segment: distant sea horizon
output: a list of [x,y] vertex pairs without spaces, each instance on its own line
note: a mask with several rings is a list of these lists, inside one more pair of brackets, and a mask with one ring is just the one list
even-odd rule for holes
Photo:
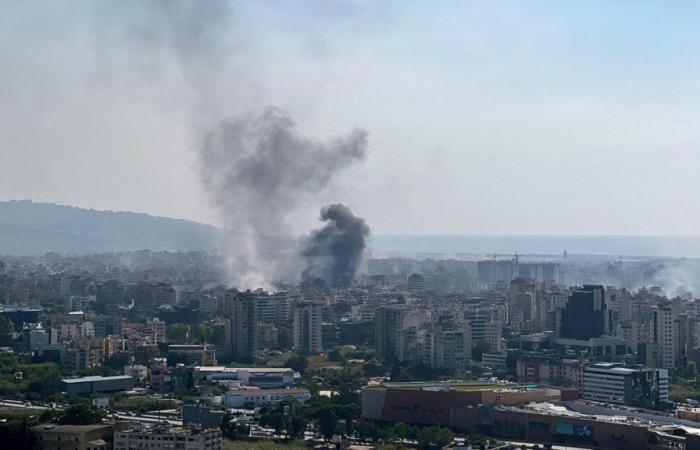
[[700,236],[659,236],[585,235],[385,235],[372,235],[369,244],[370,251],[375,252],[435,254],[484,254],[511,255],[517,253],[523,255],[541,255],[562,256],[565,251],[570,255],[624,256],[693,258],[700,257]]

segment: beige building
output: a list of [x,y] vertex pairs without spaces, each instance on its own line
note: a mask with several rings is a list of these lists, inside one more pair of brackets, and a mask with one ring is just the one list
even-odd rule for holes
[[43,424],[32,427],[31,430],[36,438],[35,449],[40,450],[109,450],[113,448],[112,443],[114,428],[110,425],[65,425]]
[[308,354],[320,353],[323,349],[322,338],[322,305],[317,303],[301,303],[294,306],[293,330],[294,348],[297,352]]
[[222,434],[218,428],[195,429],[157,425],[150,427],[140,425],[130,429],[114,432],[114,450],[134,450],[138,449],[161,450],[179,449],[194,450],[220,450],[222,445]]

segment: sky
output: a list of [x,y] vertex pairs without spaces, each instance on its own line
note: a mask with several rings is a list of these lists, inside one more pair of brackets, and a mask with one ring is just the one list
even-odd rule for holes
[[[236,1],[224,33],[221,62],[215,73],[194,73],[197,85],[216,98],[220,115],[235,116],[273,105],[288,111],[304,134],[323,141],[360,126],[369,133],[369,158],[345,171],[292,221],[301,233],[316,224],[319,206],[340,200],[366,219],[375,234],[575,234],[699,235],[700,225],[700,26],[700,5],[695,2],[536,1],[430,2],[262,1]],[[197,168],[197,91],[167,45],[158,45],[157,23],[129,12],[138,2],[47,1],[0,2],[0,200],[29,199],[100,209],[138,211],[217,224],[218,218],[207,201]]]

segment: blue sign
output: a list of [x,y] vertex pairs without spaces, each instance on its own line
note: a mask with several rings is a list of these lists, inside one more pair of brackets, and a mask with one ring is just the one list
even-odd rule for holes
[[574,433],[574,428],[572,424],[566,423],[557,423],[556,428],[556,433],[566,435],[573,435]]
[[577,438],[587,440],[591,440],[593,437],[593,431],[591,427],[584,425],[573,425],[573,433]]

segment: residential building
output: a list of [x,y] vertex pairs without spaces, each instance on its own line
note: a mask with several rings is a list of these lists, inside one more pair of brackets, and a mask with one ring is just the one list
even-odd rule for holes
[[175,427],[160,424],[152,426],[138,425],[132,428],[114,432],[114,450],[139,450],[147,448],[153,450],[185,449],[190,450],[219,450],[222,445],[222,434],[218,428],[189,428]]
[[252,360],[257,356],[258,350],[257,332],[258,316],[258,295],[253,292],[248,292],[242,293],[235,290],[228,290],[225,295],[225,303],[230,310],[231,315],[226,328],[227,341],[234,358],[240,360]]
[[318,303],[301,303],[294,306],[293,336],[294,342],[294,348],[297,352],[307,354],[319,353],[323,351],[322,334],[322,305]]
[[166,343],[166,322],[157,318],[152,318],[146,322],[146,328],[145,332],[152,337],[152,341],[156,343]]
[[471,358],[471,330],[467,321],[454,329],[445,329],[437,325],[430,334],[432,338],[431,345],[431,354],[430,363],[433,367],[454,370],[464,370],[468,365]]
[[419,273],[413,273],[408,276],[407,281],[407,288],[409,292],[416,293],[423,293],[426,289],[426,283],[425,279],[423,275]]
[[403,327],[403,315],[405,311],[405,307],[395,305],[383,306],[377,309],[375,313],[375,349],[377,358],[383,361],[393,361],[398,358],[399,346],[399,335],[400,331]]
[[670,369],[675,368],[677,349],[677,331],[674,318],[676,312],[670,303],[652,307],[653,333],[653,355],[651,365],[655,367]]
[[206,344],[183,344],[179,345],[168,345],[168,355],[175,355],[175,357],[178,361],[187,365],[208,366],[216,366],[216,352],[212,345]]

